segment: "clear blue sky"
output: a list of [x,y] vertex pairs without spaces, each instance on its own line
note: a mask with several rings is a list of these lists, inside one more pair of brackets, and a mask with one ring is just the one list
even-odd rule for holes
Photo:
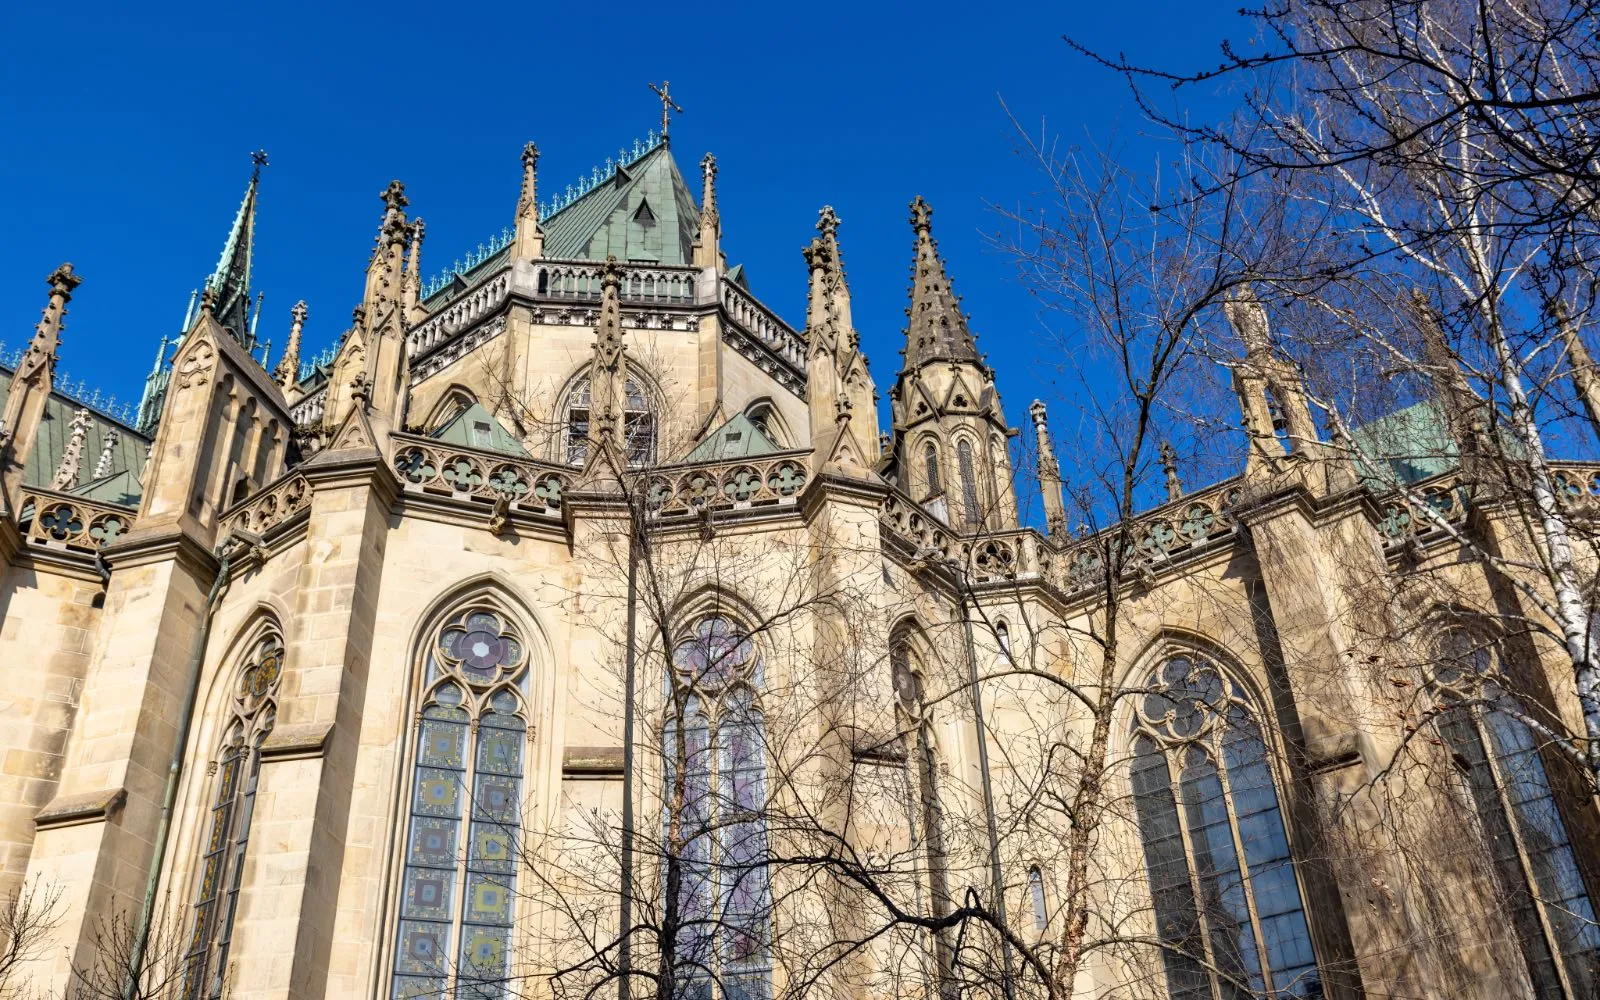
[[1028,201],[1038,187],[1000,105],[1071,140],[1122,138],[1129,157],[1155,158],[1121,81],[1068,50],[1062,33],[1153,61],[1195,66],[1215,62],[1218,39],[1248,30],[1227,5],[1157,0],[1091,4],[745,5],[540,3],[391,5],[299,4],[11,4],[0,16],[0,234],[0,341],[25,344],[44,302],[44,275],[68,259],[85,279],[70,309],[61,367],[118,398],[136,398],[160,336],[177,332],[189,293],[213,267],[249,174],[248,151],[263,146],[272,156],[262,186],[254,284],[267,295],[260,335],[282,346],[293,301],[309,302],[308,349],[323,348],[347,325],[380,213],[379,191],[396,176],[429,226],[425,262],[429,274],[511,221],[523,141],[538,141],[543,193],[555,192],[657,123],[659,108],[645,81],[667,79],[686,112],[673,127],[674,150],[689,176],[704,149],[719,156],[725,252],[747,265],[754,292],[795,325],[803,321],[804,269],[800,253],[823,203],[836,206],[859,329],[884,392],[897,369],[912,243],[906,203],[919,192],[935,206],[935,233],[998,378],[1009,419],[1020,427],[1035,395],[1066,408],[1034,302],[984,236],[1003,225],[991,206]]

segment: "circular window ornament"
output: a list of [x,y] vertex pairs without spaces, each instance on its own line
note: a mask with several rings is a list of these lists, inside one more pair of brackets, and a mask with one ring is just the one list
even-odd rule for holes
[[502,616],[490,611],[478,610],[454,617],[441,631],[438,646],[439,658],[474,687],[486,687],[518,673],[525,664],[525,647],[510,629],[509,624]]

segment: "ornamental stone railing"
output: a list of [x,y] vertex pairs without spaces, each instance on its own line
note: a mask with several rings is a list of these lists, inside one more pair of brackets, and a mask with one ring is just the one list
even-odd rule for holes
[[646,504],[651,516],[658,519],[684,517],[708,512],[739,511],[795,503],[810,478],[808,451],[791,451],[753,458],[662,468],[646,473]]
[[305,427],[320,423],[324,415],[328,392],[328,386],[324,384],[290,408],[290,415],[297,426]]
[[309,482],[300,472],[290,472],[285,476],[225,511],[221,520],[223,537],[235,526],[263,537],[273,529],[310,507],[312,492]]
[[[637,304],[694,304],[696,300],[696,281],[700,269],[664,266],[624,265],[619,293],[622,301]],[[535,262],[533,266],[534,294],[539,298],[562,300],[599,301],[602,288],[601,279],[602,265],[596,262],[551,260]]]
[[806,346],[803,336],[790,328],[786,324],[733,281],[723,280],[721,284],[722,304],[731,320],[743,330],[756,338],[786,362],[802,373],[806,372],[808,363]]
[[416,326],[406,336],[409,357],[417,358],[431,351],[500,306],[508,297],[511,286],[511,269],[507,266],[482,282],[475,288]]
[[95,551],[116,540],[133,526],[136,513],[130,508],[91,501],[77,496],[39,488],[26,488],[21,491],[18,508],[18,527],[25,538],[45,546],[84,551]]
[[496,452],[442,444],[435,439],[394,432],[392,439],[391,464],[405,491],[494,504],[506,503],[509,509],[549,516],[559,515],[563,496],[570,488],[576,470]]
[[1600,505],[1600,463],[1574,462],[1564,462],[1552,467],[1551,474],[1552,482],[1555,487],[1557,500],[1565,506],[1594,508]]
[[[1233,534],[1237,526],[1233,513],[1243,495],[1242,483],[1235,478],[1156,508],[1135,518],[1128,530],[1128,551],[1121,563],[1125,572],[1131,573],[1201,547],[1215,539]],[[1098,584],[1104,580],[1104,557],[1110,534],[1118,529],[1113,528],[1068,544],[1058,560],[1052,560],[1055,583],[1070,592]]]

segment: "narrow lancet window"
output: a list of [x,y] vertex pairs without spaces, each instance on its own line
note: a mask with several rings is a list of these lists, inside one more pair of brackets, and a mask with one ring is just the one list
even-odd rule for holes
[[211,804],[204,836],[192,931],[186,956],[183,997],[187,1000],[214,1000],[224,993],[228,955],[238,905],[261,760],[261,747],[274,727],[283,660],[283,642],[274,630],[253,641],[231,700],[227,727],[216,761]]
[[983,521],[983,512],[980,507],[979,492],[972,449],[969,441],[963,439],[958,442],[957,453],[960,474],[962,482],[964,518],[968,524],[977,525]]

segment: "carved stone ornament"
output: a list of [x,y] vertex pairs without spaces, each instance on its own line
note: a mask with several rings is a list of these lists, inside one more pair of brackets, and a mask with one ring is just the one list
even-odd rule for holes
[[206,341],[200,341],[179,366],[178,371],[180,389],[203,386],[209,379],[216,360],[214,347]]

